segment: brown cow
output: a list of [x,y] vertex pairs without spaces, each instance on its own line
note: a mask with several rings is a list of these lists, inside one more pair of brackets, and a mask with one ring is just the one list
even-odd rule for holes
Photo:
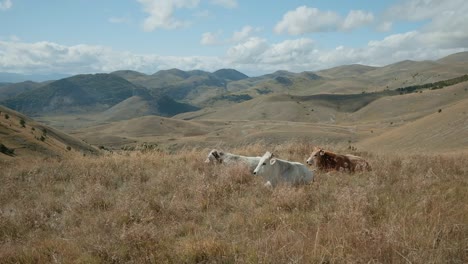
[[331,170],[355,172],[353,171],[357,170],[363,170],[365,169],[370,170],[370,165],[362,158],[357,156],[351,155],[343,155],[334,153],[330,151],[325,150],[321,148],[314,147],[314,149],[311,155],[307,160],[307,164],[311,165],[315,165],[319,170],[323,170],[327,171]]
[[354,167],[355,171],[371,171],[372,169],[369,163],[363,158],[362,157],[349,154],[344,155],[347,157],[348,157],[353,165],[352,166]]

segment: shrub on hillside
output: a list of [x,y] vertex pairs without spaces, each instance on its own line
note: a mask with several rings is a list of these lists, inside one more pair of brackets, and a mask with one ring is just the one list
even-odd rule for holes
[[0,153],[7,154],[5,155],[13,156],[14,154],[14,149],[11,149],[5,146],[4,144],[0,143]]

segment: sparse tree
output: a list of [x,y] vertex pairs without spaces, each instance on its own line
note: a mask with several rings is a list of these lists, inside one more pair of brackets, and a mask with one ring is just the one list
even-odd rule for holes
[[4,117],[6,118],[4,119],[9,119],[11,117],[7,114],[6,113]]
[[24,128],[26,123],[25,120],[21,118],[20,121],[20,125]]

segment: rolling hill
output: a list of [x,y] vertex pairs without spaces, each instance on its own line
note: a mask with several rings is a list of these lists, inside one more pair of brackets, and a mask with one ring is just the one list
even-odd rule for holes
[[429,114],[423,117],[396,128],[390,130],[378,136],[364,140],[357,145],[361,148],[377,151],[390,152],[403,151],[427,153],[454,151],[468,151],[468,99],[466,98],[441,109],[441,111],[436,110]]
[[166,95],[176,100],[195,105],[200,105],[204,101],[211,97],[225,93],[227,84],[232,81],[236,81],[248,78],[248,76],[233,69],[221,69],[212,73],[200,70],[184,71],[178,69],[160,70],[152,75],[147,75],[130,71],[119,71],[110,73],[121,77],[133,83],[148,88],[154,95]]
[[79,154],[98,154],[97,150],[83,141],[48,126],[42,124],[24,115],[5,107],[0,106],[0,160],[28,157],[60,157]]
[[31,91],[42,86],[43,85],[45,85],[45,83],[40,83],[29,81],[23,81],[25,82],[13,83],[7,84],[0,86],[0,101],[6,100],[7,99],[12,98],[22,93],[26,92]]
[[114,74],[90,74],[88,75],[79,75],[52,82],[35,89],[21,93],[15,97],[5,100],[4,104],[9,107],[27,114],[43,115],[52,114],[56,115],[60,114],[95,113],[104,111],[113,112],[112,107],[116,107],[122,111],[135,112],[131,109],[124,110],[121,104],[135,108],[132,104],[125,104],[124,101],[135,96],[143,98],[147,101],[147,106],[155,105],[151,110],[142,110],[141,113],[146,114],[156,114],[166,116],[172,115],[186,111],[196,110],[196,108],[186,104],[179,103],[164,95],[158,96],[152,96],[146,88],[134,84]]

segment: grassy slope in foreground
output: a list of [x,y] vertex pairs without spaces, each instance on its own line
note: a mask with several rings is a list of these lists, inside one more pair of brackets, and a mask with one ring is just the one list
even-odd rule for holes
[[[0,259],[6,263],[50,262],[119,263],[123,262],[190,263],[285,263],[292,262],[325,263],[428,263],[467,263],[466,239],[468,218],[467,195],[468,184],[467,169],[468,157],[456,155],[373,155],[365,156],[373,166],[373,171],[351,175],[339,173],[324,174],[317,173],[315,182],[306,186],[265,189],[261,179],[240,167],[208,166],[203,162],[209,149],[178,152],[172,155],[160,152],[151,152],[104,156],[98,158],[82,157],[62,161],[30,162],[20,164],[5,164],[2,168],[9,172],[3,176],[0,188],[0,207],[3,213],[0,224]],[[301,161],[310,153],[311,145],[301,144],[282,144],[270,149],[258,144],[229,151],[250,155],[260,155],[266,150],[273,150],[280,158]]]

